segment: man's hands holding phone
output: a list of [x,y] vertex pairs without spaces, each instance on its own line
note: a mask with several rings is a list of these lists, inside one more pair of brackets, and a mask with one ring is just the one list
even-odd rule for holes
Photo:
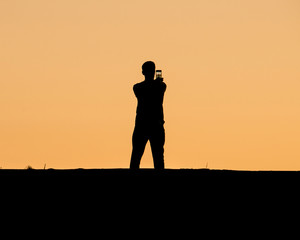
[[161,81],[162,83],[163,79],[162,74],[162,70],[156,70],[156,80]]

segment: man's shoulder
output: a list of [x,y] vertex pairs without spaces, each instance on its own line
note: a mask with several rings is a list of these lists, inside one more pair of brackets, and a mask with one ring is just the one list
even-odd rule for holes
[[135,93],[136,94],[141,91],[143,91],[140,89],[142,89],[144,84],[142,83],[144,82],[140,82],[135,84],[134,83],[133,90]]
[[140,87],[144,85],[144,81],[142,82],[141,82],[134,84],[134,86],[132,87],[136,88]]
[[163,81],[154,80],[153,83],[150,84],[144,81],[134,84],[133,88],[136,89],[142,88],[146,87],[146,88],[152,85],[152,86],[156,86],[161,88],[166,89],[166,85],[167,87],[166,83],[162,82]]

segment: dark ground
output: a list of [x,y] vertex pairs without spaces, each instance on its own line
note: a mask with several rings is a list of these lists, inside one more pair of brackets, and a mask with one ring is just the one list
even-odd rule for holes
[[195,195],[199,193],[205,194],[215,192],[221,193],[224,192],[235,194],[242,193],[246,193],[255,195],[260,194],[275,194],[291,193],[299,189],[300,177],[300,172],[296,171],[242,171],[220,170],[198,169],[194,170],[190,169],[184,169],[176,170],[168,169],[161,171],[150,169],[133,170],[125,169],[82,169],[60,170],[49,169],[45,170],[36,170],[32,169],[26,170],[2,170],[0,172],[0,179],[2,187],[9,189],[15,189],[19,191],[53,191],[53,193],[60,191],[67,192],[87,192],[85,193],[112,191],[116,194],[119,192],[128,191],[149,193],[153,192],[159,192],[163,195],[168,193],[173,194],[184,193],[188,195]]
[[185,240],[187,233],[208,234],[219,233],[223,236],[228,232],[238,233],[243,231],[244,237],[265,231],[267,235],[281,229],[284,223],[289,226],[297,220],[299,216],[300,195],[299,194],[300,172],[266,171],[241,171],[196,169],[170,170],[156,171],[152,169],[145,169],[134,171],[127,169],[91,169],[57,170],[52,169],[42,170],[1,170],[0,171],[0,199],[2,213],[8,210],[9,215],[1,219],[10,220],[13,227],[21,216],[21,225],[29,224],[28,232],[32,232],[29,228],[50,229],[57,225],[64,230],[66,225],[71,225],[69,232],[75,235],[83,225],[94,226],[94,230],[97,234],[106,230],[111,234],[115,234],[127,232],[131,237],[133,233],[140,238],[145,238],[135,231],[141,229],[148,234],[152,233],[152,237],[157,238],[156,232],[166,231],[169,240],[171,232],[174,238],[182,231]]

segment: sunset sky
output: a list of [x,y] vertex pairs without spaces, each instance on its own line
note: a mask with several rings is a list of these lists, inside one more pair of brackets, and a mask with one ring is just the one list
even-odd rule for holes
[[[133,0],[0,0],[0,167],[4,169],[13,168],[24,168],[29,165],[35,168],[75,168],[128,168],[132,148],[131,142],[137,102],[131,87],[142,80],[141,65],[151,59],[162,72],[167,88],[164,105],[166,134],[165,161],[166,168],[198,168],[248,170],[300,170],[300,0],[292,0]],[[153,164],[149,142],[141,163],[142,168],[152,168]]]

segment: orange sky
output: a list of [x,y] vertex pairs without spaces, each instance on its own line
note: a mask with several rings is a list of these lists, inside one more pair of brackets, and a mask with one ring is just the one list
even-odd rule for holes
[[[132,89],[133,84],[143,80],[141,65],[148,60],[154,60],[158,68],[163,70],[163,75],[168,86],[164,104],[166,125],[165,163],[167,168],[200,168],[250,170],[300,170],[300,4],[298,0],[213,0],[154,0],[150,1],[138,0],[54,0],[50,1],[30,0],[0,1],[0,168],[25,168],[28,164],[35,168],[66,168],[128,168],[131,151],[131,137],[134,125],[136,102]],[[141,167],[154,167],[148,143]]]

